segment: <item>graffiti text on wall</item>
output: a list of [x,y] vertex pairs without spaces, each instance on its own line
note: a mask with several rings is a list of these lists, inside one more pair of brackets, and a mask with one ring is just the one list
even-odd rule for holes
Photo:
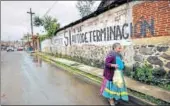
[[[76,34],[72,34],[71,31],[65,31],[64,36],[65,42],[64,40],[65,46],[70,45],[73,43],[77,43],[79,44],[83,43],[100,42],[104,41],[119,40],[126,39],[124,40],[131,38],[129,37],[138,36],[146,37],[147,29],[152,36],[154,35],[154,21],[152,18],[150,21],[144,20],[142,17],[141,19],[143,20],[137,21],[133,26],[132,23],[124,23],[122,26],[118,25],[114,26],[110,26],[103,28],[95,30],[93,30],[86,32],[80,32]],[[68,35],[70,36],[66,36],[66,33],[70,34]],[[141,28],[138,28],[139,27]]]

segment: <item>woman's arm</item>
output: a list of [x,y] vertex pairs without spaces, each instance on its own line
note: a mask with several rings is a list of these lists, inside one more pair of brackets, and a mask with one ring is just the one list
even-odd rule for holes
[[118,67],[115,61],[115,57],[113,56],[108,56],[107,58],[106,56],[105,65],[106,67],[111,68],[113,67],[116,68]]

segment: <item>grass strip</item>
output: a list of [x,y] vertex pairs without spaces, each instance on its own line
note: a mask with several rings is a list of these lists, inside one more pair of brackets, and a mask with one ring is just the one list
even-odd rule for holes
[[159,105],[170,105],[170,103],[168,103],[159,99],[153,97],[139,92],[133,90],[128,88],[128,93],[136,96],[149,102]]
[[[39,53],[34,54],[40,56],[41,56],[44,60],[55,65],[60,68],[70,72],[70,73],[78,75],[76,74],[78,74],[88,78],[93,81],[98,82],[96,83],[101,84],[102,80],[102,78],[96,76],[82,71],[73,67],[67,65],[56,61],[54,61],[50,59],[52,56],[47,56],[43,54]],[[168,103],[159,99],[153,97],[139,92],[132,90],[128,88],[128,93],[136,96],[145,100],[146,101],[151,102],[155,104],[162,105],[170,105],[170,103]]]

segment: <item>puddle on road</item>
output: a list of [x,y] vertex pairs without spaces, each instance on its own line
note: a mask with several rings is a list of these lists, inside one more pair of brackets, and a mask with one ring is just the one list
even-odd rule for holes
[[42,60],[40,57],[36,56],[31,56],[26,53],[23,52],[22,54],[17,52],[18,53],[13,54],[9,54],[9,56],[13,57],[16,59],[5,60],[10,62],[7,66],[4,66],[5,71],[3,71],[2,78],[3,76],[2,85],[2,91],[4,91],[6,95],[7,99],[6,100],[5,105],[106,105],[108,104],[106,100],[101,96],[99,96],[100,87],[91,83],[85,79],[80,76],[78,77],[68,72],[58,68],[54,65],[48,63]]
[[35,62],[36,67],[42,67],[42,59],[36,55],[34,56],[32,56],[32,60],[34,64]]
[[[73,75],[73,74],[58,68],[56,66],[43,61],[40,57],[36,56],[34,56],[32,57],[32,61],[34,64],[38,64],[36,66],[40,71],[41,69],[41,74],[43,74],[43,76],[39,76],[42,80],[40,82],[45,84],[46,88],[47,91],[43,91],[46,93],[46,97],[48,97],[50,101],[51,95],[52,95],[57,98],[56,103],[60,100],[60,102],[62,102],[57,104],[83,105],[101,105],[108,104],[108,102],[103,97],[99,95],[100,87],[97,85],[96,85],[86,78],[84,78],[81,76]],[[46,74],[46,78],[42,77]],[[40,66],[40,68],[37,67]],[[55,95],[56,93],[56,97]]]

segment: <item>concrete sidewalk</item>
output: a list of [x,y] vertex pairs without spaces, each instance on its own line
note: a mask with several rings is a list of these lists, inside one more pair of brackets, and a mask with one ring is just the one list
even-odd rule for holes
[[[170,103],[170,91],[168,91],[158,87],[145,84],[142,83],[134,80],[125,76],[125,78],[126,84],[128,88],[133,90],[147,95],[152,96],[159,99],[167,102]],[[52,56],[46,55],[50,60],[62,63],[68,66],[73,67],[80,70],[98,77],[102,78],[103,70],[103,69],[93,67],[86,65],[84,65],[84,64],[69,60],[61,58],[57,58]],[[42,53],[36,53],[39,55],[45,55]]]

